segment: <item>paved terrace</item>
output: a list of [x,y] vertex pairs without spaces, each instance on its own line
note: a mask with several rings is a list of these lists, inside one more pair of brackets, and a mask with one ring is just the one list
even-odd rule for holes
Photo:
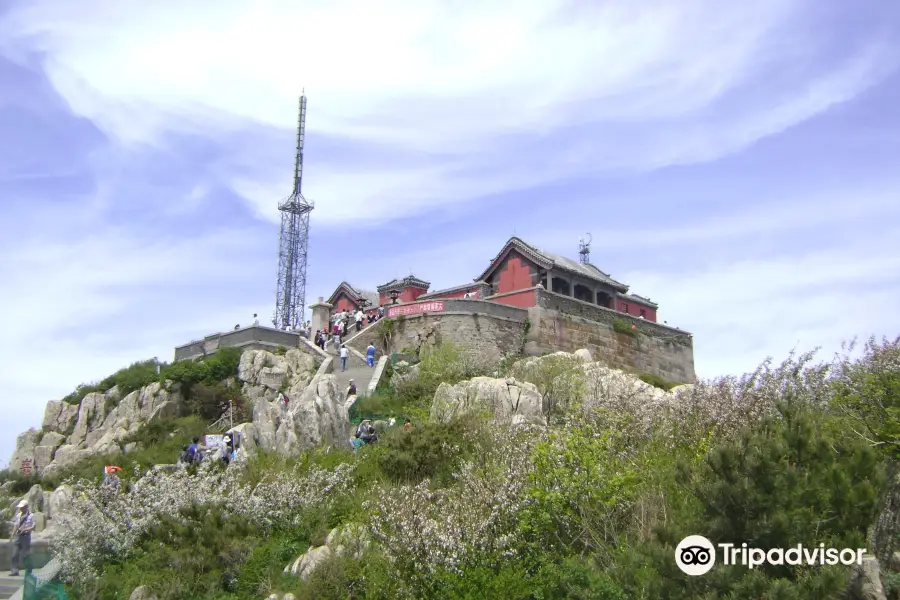
[[194,359],[213,353],[220,347],[238,347],[244,350],[259,349],[273,351],[279,347],[296,348],[302,345],[312,346],[307,339],[299,334],[262,326],[251,326],[223,333],[217,333],[175,348],[175,361]]

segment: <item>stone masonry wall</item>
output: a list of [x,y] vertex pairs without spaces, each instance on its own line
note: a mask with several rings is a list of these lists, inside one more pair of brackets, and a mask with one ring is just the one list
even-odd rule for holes
[[[445,312],[406,316],[395,320],[392,351],[415,354],[423,344],[450,341],[492,361],[504,355],[524,352],[533,355],[563,351],[572,352],[581,348],[589,349],[596,360],[605,362],[611,367],[654,374],[673,382],[692,383],[697,380],[694,369],[692,336],[687,332],[620,313],[537,288],[537,306],[526,309],[473,300],[445,300]],[[375,325],[351,340],[348,345],[364,354],[369,342],[375,343],[378,357],[383,351],[379,326]],[[615,332],[615,321],[636,326],[634,335]]]
[[[469,350],[488,361],[498,361],[502,356],[520,352],[522,347],[527,311],[521,310],[518,319],[474,313],[448,312],[423,315],[411,315],[395,320],[391,350],[403,353],[415,353],[424,345],[450,341],[462,348]],[[380,356],[383,350],[377,325],[350,341],[348,345],[363,353],[370,342],[374,343]]]
[[[561,350],[571,352],[581,348],[589,349],[596,360],[605,362],[612,367],[655,374],[673,382],[692,383],[696,381],[693,356],[693,339],[689,333],[660,324],[654,323],[566,297],[541,290],[538,299],[538,307],[532,311],[532,326],[535,330],[529,332],[529,353],[543,353]],[[636,325],[635,335],[616,332],[612,324],[617,320]]]
[[303,350],[309,350],[299,340],[299,334],[261,326],[251,326],[228,332],[213,334],[205,337],[202,341],[197,341],[175,348],[175,361],[197,358],[204,355],[213,353],[220,347],[239,347],[244,350],[261,349],[272,351],[280,346],[291,348],[299,347]]

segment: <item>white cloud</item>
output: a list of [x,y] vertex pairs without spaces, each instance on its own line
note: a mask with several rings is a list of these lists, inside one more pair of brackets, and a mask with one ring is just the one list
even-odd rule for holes
[[[340,160],[308,172],[306,192],[322,202],[317,218],[335,222],[360,213],[371,201],[389,202],[401,213],[543,182],[566,175],[608,169],[651,169],[670,164],[711,160],[790,127],[855,96],[894,67],[896,56],[881,36],[870,35],[859,47],[837,58],[827,52],[828,32],[811,30],[803,16],[816,5],[805,0],[765,0],[749,4],[688,0],[682,2],[606,3],[573,12],[571,2],[552,0],[462,5],[444,2],[397,0],[373,5],[356,0],[327,3],[275,1],[268,2],[122,3],[35,0],[10,13],[1,24],[0,51],[13,56],[27,48],[44,52],[47,75],[77,113],[87,116],[122,143],[158,142],[167,130],[216,137],[255,122],[286,128],[294,127],[296,92],[305,85],[310,96],[308,158],[315,154],[315,135],[328,134],[377,149],[382,163],[364,170]],[[265,217],[274,220],[276,199],[289,190],[291,147],[285,146],[283,171],[248,157],[249,175],[234,175],[232,184]],[[422,152],[422,166],[398,166],[393,150]],[[538,158],[538,144],[547,137],[555,144]]]
[[235,322],[248,322],[254,298],[263,294],[244,293],[239,274],[256,272],[249,253],[255,241],[242,230],[177,237],[139,237],[133,232],[98,226],[92,232],[74,239],[59,222],[46,221],[46,229],[25,221],[12,244],[0,244],[0,254],[16,259],[0,262],[0,301],[6,317],[0,348],[0,412],[5,416],[0,425],[0,452],[7,457],[17,434],[33,426],[40,426],[46,400],[64,396],[80,383],[97,380],[132,362],[157,356],[170,361],[174,345],[230,328]]
[[[607,223],[593,214],[585,215],[578,230],[573,227],[548,229],[544,224],[533,224],[526,237],[535,244],[548,250],[568,254],[576,242],[587,231],[592,234],[591,248],[599,252],[630,247],[648,250],[679,245],[702,246],[711,243],[763,236],[793,234],[816,231],[824,227],[857,223],[885,223],[900,217],[900,184],[891,182],[878,185],[854,182],[852,187],[822,191],[784,191],[775,197],[758,198],[756,203],[744,206],[725,200],[715,213],[685,212],[682,221],[672,223],[665,227],[633,227],[641,222],[640,213],[636,214],[635,223],[627,229]],[[630,203],[634,198],[611,199],[615,203]],[[725,189],[724,196],[732,193],[730,189]]]
[[822,347],[824,360],[839,349],[841,343],[858,336],[879,335],[896,336],[900,328],[900,315],[893,309],[900,290],[900,256],[893,249],[893,241],[900,232],[898,228],[891,236],[849,245],[836,241],[830,248],[813,250],[798,256],[785,255],[772,260],[721,262],[675,274],[634,271],[625,275],[635,289],[652,290],[661,303],[660,318],[692,331],[695,342],[695,362],[699,377],[729,373],[741,373],[751,370],[769,355],[780,361],[793,348],[804,351]]

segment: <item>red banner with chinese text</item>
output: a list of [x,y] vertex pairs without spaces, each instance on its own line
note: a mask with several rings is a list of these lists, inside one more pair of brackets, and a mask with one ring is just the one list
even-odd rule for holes
[[444,312],[444,303],[439,301],[425,302],[390,306],[385,313],[388,318],[394,318],[400,316],[414,315],[426,313],[440,312]]

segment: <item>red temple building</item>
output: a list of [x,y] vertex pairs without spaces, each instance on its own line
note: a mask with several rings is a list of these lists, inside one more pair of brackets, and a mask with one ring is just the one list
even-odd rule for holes
[[384,304],[379,298],[379,294],[371,291],[356,288],[345,281],[340,284],[328,299],[328,303],[333,305],[332,312],[343,312],[347,311],[354,312],[361,308],[367,314],[378,311],[379,306]]
[[629,287],[589,263],[583,263],[535,248],[517,237],[512,237],[491,261],[487,269],[470,283],[428,293],[430,283],[412,275],[377,286],[377,293],[358,289],[343,281],[327,301],[336,312],[361,308],[368,313],[390,304],[454,298],[465,298],[483,300],[525,308],[536,305],[535,287],[539,285],[549,291],[656,323],[658,305],[649,299],[629,292]]

